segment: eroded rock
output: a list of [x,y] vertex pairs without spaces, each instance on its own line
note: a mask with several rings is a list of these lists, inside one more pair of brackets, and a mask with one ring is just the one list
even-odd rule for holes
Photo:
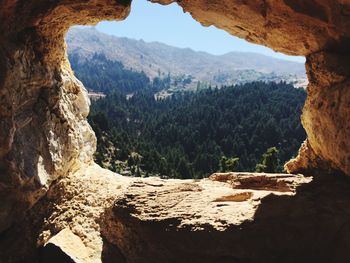
[[[247,262],[252,259],[248,254],[249,248],[243,249],[244,245],[240,240],[243,236],[245,225],[256,224],[256,214],[266,198],[272,195],[284,200],[283,196],[294,196],[296,188],[304,183],[310,183],[312,179],[301,176],[283,175],[276,175],[272,178],[265,174],[241,174],[229,173],[225,180],[214,180],[219,175],[215,175],[210,179],[204,179],[199,181],[191,180],[162,180],[154,178],[133,181],[128,188],[126,193],[118,197],[113,207],[105,212],[101,230],[104,237],[118,248],[129,262],[142,262],[146,259],[152,262],[235,262],[238,258]],[[273,178],[281,183],[285,180],[285,185],[295,185],[287,191],[284,187],[283,192],[278,189],[262,189],[258,190],[254,187],[242,186],[238,189],[231,181],[241,178],[244,180],[248,178],[258,181],[266,180],[269,184]]]
[[[350,182],[348,177],[326,176],[319,174],[313,178],[289,175],[279,175],[249,174],[230,173],[215,180],[164,180],[157,178],[137,178],[123,177],[95,166],[89,166],[55,183],[46,197],[42,199],[23,217],[23,221],[0,237],[0,262],[36,262],[40,260],[37,248],[45,245],[63,229],[68,229],[82,241],[91,262],[258,262],[349,262],[350,210]],[[262,185],[269,186],[276,180],[290,186],[290,191],[260,189]],[[250,178],[248,183],[238,189],[233,181]]]
[[101,168],[98,165],[82,166],[78,171],[67,176],[58,181],[51,187],[46,196],[23,216],[18,224],[8,230],[2,235],[0,235],[0,262],[38,262],[41,256],[37,253],[38,249],[45,246],[50,240],[64,229],[68,229],[82,240],[85,247],[89,262],[94,263],[101,262],[102,258],[109,256],[114,256],[117,254],[113,248],[108,249],[108,242],[104,242],[101,236],[100,223],[104,211],[110,207],[118,196],[124,194],[128,186],[133,182],[133,178],[123,177],[112,172]]
[[48,241],[42,250],[41,262],[46,263],[63,263],[61,262],[70,263],[85,263],[90,262],[89,255],[87,250],[85,246],[79,237],[74,234],[70,229],[67,228],[62,230]]
[[248,41],[263,45],[284,53],[294,55],[307,55],[322,50],[337,50],[340,52],[349,52],[350,48],[348,42],[350,35],[349,27],[350,25],[350,2],[338,0],[333,1],[323,0],[311,0],[307,1],[299,0],[275,0],[257,1],[225,0],[221,1],[191,0],[150,0],[153,2],[164,4],[176,3],[180,5],[185,12],[189,12],[193,18],[205,26],[213,25]]
[[299,157],[286,165],[287,169],[292,172],[303,172],[317,169],[326,171],[333,170],[338,170],[350,176],[350,71],[350,55],[325,52],[318,52],[307,57],[306,66],[309,78],[308,93],[302,116],[302,123],[308,135],[307,143],[306,141],[300,151]]
[[[163,186],[140,180],[130,185],[126,194],[119,196],[112,209],[106,211],[101,229],[104,237],[118,248],[129,262],[169,262],[317,262],[344,262],[350,260],[348,252],[350,229],[348,225],[349,214],[350,182],[348,178],[342,177],[317,175],[313,180],[299,176],[284,175],[277,179],[281,182],[287,180],[286,185],[294,185],[296,189],[286,192],[260,190],[252,189],[247,185],[247,189],[234,189],[231,179],[237,180],[238,174],[229,174],[230,179],[219,182],[210,180],[196,182],[188,180],[185,192],[176,189],[182,189],[181,182],[164,182]],[[260,180],[263,175],[252,174],[243,176]],[[238,195],[243,196],[241,200],[225,198]]]
[[209,177],[209,180],[229,183],[234,189],[246,189],[261,190],[279,192],[291,192],[295,191],[296,187],[306,180],[305,179],[304,176],[300,175],[276,174],[260,173],[242,173],[232,172],[230,173],[215,173]]
[[[259,208],[270,195],[281,198],[294,196],[300,185],[310,183],[312,178],[306,178],[302,176],[281,175],[279,180],[286,180],[295,186],[288,191],[257,190],[249,187],[236,189],[230,181],[222,182],[208,179],[200,180],[165,180],[157,178],[136,178],[124,177],[100,168],[96,165],[86,167],[54,184],[46,196],[29,211],[18,226],[8,231],[8,237],[0,238],[0,258],[7,262],[21,262],[24,257],[31,263],[40,259],[40,254],[35,253],[37,249],[51,242],[58,247],[52,252],[57,253],[68,243],[68,250],[62,254],[73,255],[76,251],[70,246],[72,233],[82,241],[85,257],[92,262],[126,262],[181,262],[188,256],[188,260],[194,259],[194,255],[198,255],[198,260],[202,260],[207,256],[212,260],[220,261],[223,251],[229,250],[232,246],[223,243],[228,234],[236,233],[235,238],[241,235],[240,229],[248,222],[255,222],[256,214]],[[246,174],[242,177],[260,178],[266,174]],[[207,243],[203,248],[212,246],[211,250],[204,250],[199,247]],[[229,174],[233,177],[240,177],[238,174]],[[69,228],[68,238],[61,232],[66,233]],[[283,206],[276,206],[280,210],[284,210]]]
[[89,102],[86,91],[81,82],[76,79],[67,61],[64,39],[65,32],[74,24],[92,24],[104,19],[112,19],[119,20],[126,17],[130,9],[130,1],[93,1],[11,1],[6,0],[0,2],[0,162],[0,232],[9,227],[13,221],[45,194],[53,181],[79,169],[83,165],[93,163],[93,154],[96,148],[96,138],[86,119],[89,112]]

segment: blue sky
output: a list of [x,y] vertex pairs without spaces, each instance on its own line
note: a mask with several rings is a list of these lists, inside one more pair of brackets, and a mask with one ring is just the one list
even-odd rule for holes
[[150,3],[145,0],[134,0],[132,6],[131,12],[127,19],[123,21],[113,22],[102,21],[95,27],[100,31],[108,34],[137,39],[142,39],[147,42],[156,41],[165,43],[173,46],[193,49],[199,51],[205,51],[212,54],[223,54],[232,51],[236,51],[255,52],[274,57],[302,62],[306,59],[302,57],[294,57],[275,52],[268,48],[250,43],[246,41],[233,36],[213,26],[208,27],[204,27],[193,19],[188,13],[183,13],[182,9],[177,4],[173,4],[166,6]]

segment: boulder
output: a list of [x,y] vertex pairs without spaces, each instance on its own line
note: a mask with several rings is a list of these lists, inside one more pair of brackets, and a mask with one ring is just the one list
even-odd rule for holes
[[81,239],[77,236],[69,229],[65,228],[58,233],[49,240],[45,245],[42,250],[41,262],[46,263],[61,263],[65,262],[70,263],[86,263],[91,262],[88,257],[89,255],[87,250],[84,244]]

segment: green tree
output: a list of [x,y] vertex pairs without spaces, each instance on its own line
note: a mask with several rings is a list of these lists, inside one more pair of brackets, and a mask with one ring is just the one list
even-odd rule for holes
[[219,167],[221,172],[232,172],[236,170],[239,164],[239,158],[236,157],[228,158],[224,156],[222,156],[220,160]]
[[[99,67],[102,76],[117,76],[116,82],[108,84],[109,95],[92,103],[89,121],[96,134],[97,142],[96,162],[108,168],[117,160],[123,163],[119,168],[136,172],[139,165],[142,177],[147,171],[150,176],[179,177],[182,169],[181,177],[206,177],[216,171],[230,171],[234,170],[249,171],[282,171],[281,165],[276,166],[270,157],[263,161],[262,154],[272,145],[278,145],[278,158],[282,164],[295,155],[305,137],[305,133],[300,123],[300,114],[306,95],[305,91],[284,83],[271,83],[255,82],[242,85],[208,89],[202,88],[197,92],[180,92],[161,100],[154,100],[155,93],[168,87],[169,77],[158,77],[153,82],[141,81],[143,77],[133,71],[126,74],[117,71],[109,72],[110,67]],[[90,78],[103,88],[107,87],[100,81],[107,81],[86,71],[86,78]],[[95,57],[95,63],[105,65],[104,58]],[[126,98],[125,92],[133,92],[133,97]],[[185,165],[179,162],[184,158]],[[170,76],[173,83],[175,77]],[[127,85],[122,88],[119,84]],[[141,82],[145,84],[141,87]]]
[[130,155],[127,162],[128,166],[131,167],[135,164],[135,161],[132,155]]
[[137,166],[135,176],[137,177],[141,177],[141,172],[139,166]]
[[220,160],[219,166],[220,172],[226,172],[227,170],[226,164],[227,160],[228,159],[224,156],[222,156]]
[[227,159],[226,164],[227,170],[230,171],[235,171],[237,168],[239,164],[239,158],[235,157],[234,157]]
[[260,172],[273,173],[278,172],[279,159],[278,158],[278,151],[276,147],[272,147],[267,149],[266,153],[263,154],[262,158],[262,162],[256,165],[256,172]]
[[189,166],[185,159],[181,158],[177,167],[177,172],[179,175],[181,179],[190,179],[192,178]]

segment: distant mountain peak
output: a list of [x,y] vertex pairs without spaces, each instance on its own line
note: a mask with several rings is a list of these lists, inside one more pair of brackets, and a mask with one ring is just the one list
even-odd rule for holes
[[[200,51],[196,51],[190,48],[178,48],[159,42],[146,42],[142,39],[138,40],[104,34],[93,27],[83,28],[79,27],[70,29],[67,35],[68,54],[78,54],[81,59],[89,59],[95,53],[101,53],[113,61],[120,61],[127,68],[131,68],[136,71],[145,72],[151,79],[159,75],[160,72],[166,74],[169,72],[174,76],[178,76],[189,75],[193,76],[195,81],[199,81],[216,85],[227,85],[257,80],[272,81],[284,80],[288,82],[297,81],[301,82],[306,80],[305,68],[303,63],[294,62],[275,58],[256,53],[235,51],[220,55],[215,55]],[[246,72],[248,69],[250,73]]]

